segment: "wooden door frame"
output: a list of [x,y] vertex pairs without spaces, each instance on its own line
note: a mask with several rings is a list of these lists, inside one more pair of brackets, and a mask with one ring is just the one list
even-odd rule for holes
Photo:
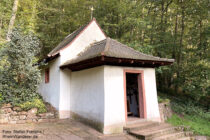
[[[124,81],[124,95],[125,111],[125,121],[127,121],[127,95],[126,91],[127,93],[126,88],[126,73],[131,73],[138,74],[138,85],[139,101],[139,114],[140,118],[144,118],[144,120],[147,116],[146,109],[146,101],[145,92],[144,77],[144,71],[142,70],[125,69],[124,69],[123,71],[124,75],[123,73],[124,77],[123,75]],[[143,106],[141,106],[140,101],[144,102],[143,103]],[[141,98],[141,92],[142,92],[142,96],[143,100]],[[141,90],[142,88],[142,91]]]

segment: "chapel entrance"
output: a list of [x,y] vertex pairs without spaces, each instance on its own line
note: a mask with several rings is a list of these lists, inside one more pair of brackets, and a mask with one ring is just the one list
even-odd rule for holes
[[129,121],[141,118],[145,118],[145,101],[143,92],[142,73],[129,72],[125,72],[126,80],[126,104],[127,110],[126,108],[127,114],[126,118],[127,117]]

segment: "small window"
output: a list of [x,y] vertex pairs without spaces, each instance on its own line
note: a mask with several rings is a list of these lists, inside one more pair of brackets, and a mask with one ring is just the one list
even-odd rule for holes
[[45,83],[49,83],[49,69],[48,67],[45,71]]

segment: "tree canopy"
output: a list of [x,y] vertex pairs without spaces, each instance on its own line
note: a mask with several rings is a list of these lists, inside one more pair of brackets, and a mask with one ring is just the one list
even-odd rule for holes
[[201,96],[210,97],[210,59],[209,35],[210,31],[209,24],[209,0],[203,0],[200,1],[196,0],[47,0],[43,1],[39,0],[25,0],[23,1],[19,0],[17,11],[14,11],[15,0],[0,0],[0,40],[1,44],[5,42],[13,13],[15,12],[16,16],[14,20],[14,24],[12,28],[17,27],[21,28],[24,33],[32,32],[39,38],[41,43],[40,47],[41,51],[38,56],[40,60],[66,36],[84,24],[90,21],[91,15],[90,7],[94,7],[93,15],[97,20],[104,31],[109,37],[116,39],[142,52],[162,57],[173,58],[177,61],[172,66],[168,67],[162,67],[157,69],[157,79],[158,89],[161,91],[170,90],[176,93],[186,93],[198,100]]

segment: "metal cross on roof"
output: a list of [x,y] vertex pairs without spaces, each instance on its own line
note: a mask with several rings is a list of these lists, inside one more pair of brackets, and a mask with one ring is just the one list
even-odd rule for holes
[[91,21],[93,17],[93,12],[95,9],[94,10],[93,6],[90,8],[91,12]]

